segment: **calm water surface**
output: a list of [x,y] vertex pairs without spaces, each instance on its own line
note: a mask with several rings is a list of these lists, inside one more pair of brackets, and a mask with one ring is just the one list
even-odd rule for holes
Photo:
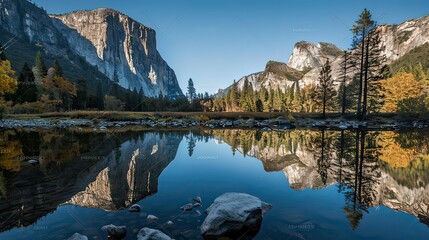
[[[297,130],[288,132],[265,132],[250,130],[214,130],[202,132],[164,132],[102,132],[63,131],[2,131],[0,137],[0,239],[66,239],[76,232],[86,235],[91,239],[106,239],[106,234],[99,229],[105,224],[127,225],[127,239],[135,239],[139,229],[146,226],[159,229],[175,239],[202,239],[198,230],[205,217],[204,211],[216,197],[226,192],[242,192],[252,194],[273,205],[272,210],[265,215],[261,228],[254,239],[429,239],[429,132],[423,131],[406,132],[322,131]],[[204,205],[198,211],[182,212],[179,207],[191,201],[194,196],[201,196]],[[142,213],[130,213],[126,208],[136,202],[142,206]],[[146,222],[148,213],[156,216],[160,219],[154,223]],[[41,163],[34,165],[28,164],[29,159],[38,159]],[[173,221],[173,225],[166,225],[168,220]]]

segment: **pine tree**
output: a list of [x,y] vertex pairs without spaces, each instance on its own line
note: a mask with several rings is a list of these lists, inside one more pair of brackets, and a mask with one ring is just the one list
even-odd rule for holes
[[139,97],[138,111],[143,111],[144,109],[144,97],[145,99],[143,88],[141,87],[138,93]]
[[4,60],[8,60],[4,52],[4,46],[3,48],[2,44],[0,44],[0,62]]
[[187,95],[188,93],[188,98],[189,102],[192,102],[196,97],[196,90],[194,86],[194,84],[192,79],[191,77],[188,81],[188,90]]
[[255,103],[256,108],[256,112],[262,112],[264,111],[264,107],[262,102],[261,99],[257,99]]
[[55,72],[57,76],[62,77],[63,75],[63,73],[62,68],[57,60],[54,60],[53,65],[54,70],[55,68]]
[[87,84],[87,80],[82,78],[79,78],[77,84],[77,94],[76,101],[77,101],[76,105],[78,109],[86,109],[88,106],[88,97]]
[[352,29],[354,36],[352,45],[354,48],[351,64],[354,65],[359,81],[359,86],[357,102],[357,115],[361,118],[365,118],[369,111],[376,111],[381,106],[383,97],[381,94],[382,90],[378,81],[381,79],[381,70],[384,66],[385,58],[382,52],[384,50],[380,40],[380,33],[376,28],[377,24],[372,19],[371,13],[366,9],[364,9]]
[[103,110],[104,108],[104,95],[103,93],[101,81],[99,81],[97,86],[96,99],[95,103],[96,107],[100,110]]
[[426,80],[427,77],[425,71],[424,73],[423,67],[420,61],[419,63],[415,64],[417,65],[413,67],[412,71],[414,75],[416,80],[418,81],[422,81]]
[[16,92],[13,98],[14,102],[18,103],[31,102],[36,102],[38,99],[38,91],[35,80],[35,77],[32,71],[27,64],[28,63],[25,63],[19,76],[18,81],[18,87]]
[[282,99],[282,93],[279,86],[278,85],[275,91],[274,90],[273,105],[274,111],[280,112],[282,109],[283,102]]
[[315,91],[313,95],[314,101],[320,106],[318,107],[322,109],[322,117],[325,118],[326,116],[326,110],[332,110],[334,104],[334,100],[333,98],[336,94],[333,83],[333,80],[331,74],[331,66],[329,60],[330,59],[327,59],[319,75],[318,84]]
[[249,88],[249,83],[247,79],[245,79],[244,82],[242,89],[240,92],[239,99],[239,105],[241,109],[241,111],[249,111],[249,107],[250,108],[247,96],[246,96],[248,88]]
[[33,68],[33,71],[36,81],[40,83],[44,80],[43,79],[47,74],[47,70],[43,57],[42,53],[39,50],[36,55],[35,62],[35,64]]
[[351,66],[350,59],[350,54],[348,51],[344,51],[343,54],[342,60],[340,64],[339,75],[338,80],[339,78],[340,85],[338,95],[338,102],[341,107],[341,111],[342,115],[344,115],[348,106],[347,103],[347,88]]
[[284,100],[285,107],[288,112],[291,112],[293,109],[293,102],[295,91],[295,82],[288,88],[287,88],[285,96],[285,102]]

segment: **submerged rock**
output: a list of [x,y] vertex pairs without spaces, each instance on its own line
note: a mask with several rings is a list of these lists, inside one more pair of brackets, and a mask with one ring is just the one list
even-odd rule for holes
[[27,163],[34,164],[32,165],[37,164],[40,162],[38,160],[32,159],[27,161],[29,162]]
[[189,204],[186,204],[179,208],[182,210],[187,211],[191,211],[193,208],[193,204],[191,203],[187,203]]
[[159,218],[153,215],[148,215],[147,217],[147,221],[152,222],[159,220],[157,219]]
[[215,239],[219,238],[226,239],[235,239],[239,237],[242,239],[250,239],[258,233],[262,220],[263,214],[271,209],[271,205],[261,201],[259,198],[245,193],[225,193],[214,200],[213,204],[205,211],[208,215],[201,226],[201,233],[205,239]]
[[202,201],[201,197],[197,196],[198,197],[194,197],[193,200],[194,201],[197,203],[202,203]]
[[141,206],[137,204],[135,204],[131,206],[130,205],[129,210],[131,212],[140,212],[141,210]]
[[66,240],[88,240],[88,237],[84,235],[82,235],[78,233],[74,233],[71,237]]
[[139,234],[138,232],[137,239],[140,240],[171,240],[171,238],[167,235],[159,230],[149,228],[145,227],[145,228],[140,229]]
[[109,236],[118,239],[122,239],[126,237],[126,226],[116,226],[112,224],[108,225],[105,225],[100,229],[107,232]]

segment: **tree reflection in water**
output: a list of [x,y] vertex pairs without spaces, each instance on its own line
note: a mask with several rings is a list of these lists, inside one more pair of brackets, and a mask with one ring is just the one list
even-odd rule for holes
[[267,132],[247,130],[215,130],[210,132],[230,145],[233,151],[237,150],[243,153],[257,158],[262,161],[266,170],[275,171],[284,171],[292,188],[299,190],[307,188],[317,189],[336,183],[338,192],[343,194],[345,198],[344,212],[352,229],[356,229],[364,215],[370,207],[383,205],[396,210],[401,210],[414,215],[423,223],[427,223],[429,214],[429,131],[396,132],[386,131],[368,131],[364,129],[359,129],[351,131],[337,131],[322,129],[317,131],[299,130],[280,132]]

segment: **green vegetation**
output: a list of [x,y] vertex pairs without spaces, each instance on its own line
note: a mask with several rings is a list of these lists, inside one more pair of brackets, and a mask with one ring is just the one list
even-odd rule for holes
[[429,68],[429,43],[426,43],[423,45],[415,48],[409,52],[392,63],[390,65],[390,72],[394,74],[396,74],[401,68],[409,72],[413,71],[413,70],[417,65],[421,64],[422,69],[427,75]]
[[343,51],[340,49],[339,49],[331,44],[322,42],[319,43],[321,47],[321,52],[327,55],[333,56],[337,57],[343,54]]
[[266,66],[264,74],[272,73],[280,78],[280,79],[292,81],[297,81],[301,79],[304,75],[303,71],[299,71],[288,66],[284,63],[272,61],[269,61]]

